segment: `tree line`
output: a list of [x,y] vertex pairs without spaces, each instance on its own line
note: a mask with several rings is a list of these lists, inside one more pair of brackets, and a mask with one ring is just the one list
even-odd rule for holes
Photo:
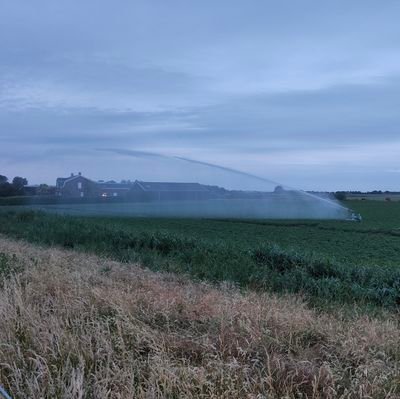
[[24,189],[24,185],[25,187],[28,183],[27,179],[19,176],[14,177],[10,183],[9,180],[6,176],[2,175],[0,175],[0,196],[4,197],[5,196],[16,196],[23,195],[25,194]]

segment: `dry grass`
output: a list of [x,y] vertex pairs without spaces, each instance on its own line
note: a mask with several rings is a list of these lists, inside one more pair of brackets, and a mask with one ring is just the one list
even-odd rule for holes
[[231,287],[217,287],[191,282],[187,278],[149,272],[134,265],[127,265],[69,251],[54,249],[44,249],[20,242],[0,238],[0,253],[15,255],[12,266],[17,266],[17,272],[3,279],[0,286],[0,382],[17,398],[325,398],[400,398],[400,332],[398,315],[386,313],[379,320],[360,315],[348,320],[337,314],[318,314],[304,304],[300,298],[251,293],[243,294]]

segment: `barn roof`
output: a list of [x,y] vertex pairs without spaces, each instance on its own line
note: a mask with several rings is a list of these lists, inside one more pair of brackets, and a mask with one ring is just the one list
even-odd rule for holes
[[169,192],[173,191],[174,192],[204,192],[209,191],[205,186],[198,183],[188,183],[166,182],[152,182],[136,181],[136,184],[144,191],[150,192],[154,191],[158,192],[162,191]]
[[97,182],[98,186],[102,189],[119,190],[129,190],[132,188],[132,184],[130,183],[126,183],[106,182]]

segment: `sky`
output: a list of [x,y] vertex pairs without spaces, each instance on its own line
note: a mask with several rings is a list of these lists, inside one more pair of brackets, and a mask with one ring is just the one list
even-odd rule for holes
[[[188,158],[237,169],[305,190],[400,190],[400,2],[396,0],[309,1],[229,0],[157,0],[84,0],[0,0],[0,175],[27,177],[30,183],[54,183],[57,177],[80,171],[91,179],[196,180],[196,173],[186,165],[161,162],[157,157],[137,161],[129,152],[141,151]],[[198,173],[211,183],[214,170],[209,168]]]

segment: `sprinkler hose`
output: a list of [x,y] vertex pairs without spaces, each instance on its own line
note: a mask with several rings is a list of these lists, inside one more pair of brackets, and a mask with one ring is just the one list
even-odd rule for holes
[[6,392],[4,388],[0,385],[0,398],[8,399],[12,399],[10,395]]

